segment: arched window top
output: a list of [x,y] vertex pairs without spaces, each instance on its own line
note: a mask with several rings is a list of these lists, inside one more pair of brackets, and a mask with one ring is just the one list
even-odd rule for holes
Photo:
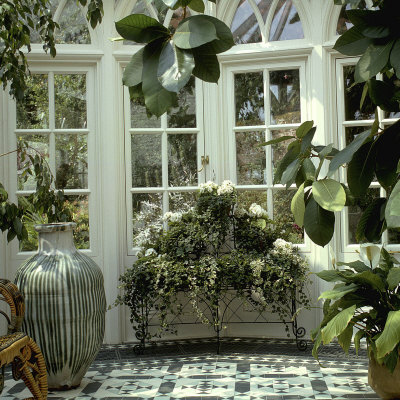
[[239,0],[236,11],[231,24],[231,28],[234,38],[236,44],[254,43],[270,41],[278,41],[298,39],[304,39],[304,34],[302,24],[293,0]]
[[[82,8],[78,6],[76,0],[50,0],[50,9],[53,15],[54,21],[58,23],[60,28],[55,30],[55,41],[59,44],[91,44],[91,38],[87,22]],[[32,43],[40,43],[40,36],[34,33]]]
[[[340,35],[344,33],[352,27],[353,25],[348,18],[347,15],[346,11],[352,8],[351,4],[346,4],[348,5],[342,6],[338,20],[337,24],[336,35]],[[361,0],[361,1],[358,5],[357,9],[369,9],[373,7],[373,5],[372,0]]]

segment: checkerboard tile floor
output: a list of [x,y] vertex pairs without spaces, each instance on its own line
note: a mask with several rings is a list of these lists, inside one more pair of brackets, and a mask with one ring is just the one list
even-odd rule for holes
[[[136,356],[129,345],[113,346],[104,346],[99,355],[85,376],[80,387],[70,391],[49,393],[48,399],[104,399],[189,400],[250,400],[317,399],[379,399],[368,385],[367,378],[368,362],[364,351],[359,358],[352,355],[345,359],[335,345],[321,357],[323,368],[310,355],[310,351],[300,352],[292,343],[283,341],[245,340],[228,339],[223,342],[221,354],[216,356],[212,343],[205,341],[181,341],[159,345],[150,349],[146,355]],[[22,399],[28,397],[29,393],[22,382],[14,382],[8,372],[2,399]]]

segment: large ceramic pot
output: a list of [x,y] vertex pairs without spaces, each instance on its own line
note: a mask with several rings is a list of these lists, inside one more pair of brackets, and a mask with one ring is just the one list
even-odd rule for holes
[[391,400],[396,400],[400,399],[400,357],[396,368],[392,375],[389,371],[384,365],[379,365],[372,356],[369,363],[368,382],[371,387],[382,399]]
[[15,282],[25,297],[26,309],[23,330],[37,342],[41,349],[46,361],[49,388],[63,390],[69,389],[79,385],[83,377],[99,351],[104,336],[106,303],[102,272],[94,261],[76,249],[73,242],[73,230],[76,224],[72,223],[59,223],[53,224],[36,225],[35,229],[39,234],[39,245],[38,252],[23,263],[17,272]]

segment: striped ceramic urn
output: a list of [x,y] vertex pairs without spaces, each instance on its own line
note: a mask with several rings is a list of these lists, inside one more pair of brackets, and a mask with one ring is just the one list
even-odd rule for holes
[[49,388],[64,390],[78,386],[99,351],[104,337],[106,304],[102,272],[93,260],[76,250],[73,241],[73,230],[76,224],[72,223],[58,223],[54,224],[35,225],[35,229],[39,232],[39,245],[38,252],[22,264],[17,273],[15,282],[22,292],[25,298],[26,309],[23,330],[39,344],[46,361]]

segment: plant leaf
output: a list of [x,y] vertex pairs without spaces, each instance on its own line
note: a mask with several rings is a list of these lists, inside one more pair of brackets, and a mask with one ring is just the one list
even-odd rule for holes
[[400,283],[400,269],[399,267],[395,267],[390,270],[387,278],[389,290],[393,290],[398,287],[398,286]]
[[189,4],[188,3],[189,8],[190,8],[194,11],[198,12],[199,13],[204,13],[205,9],[205,6],[203,0],[191,0]]
[[314,122],[315,121],[306,121],[300,125],[296,130],[296,134],[297,138],[301,139],[302,138],[313,128]]
[[291,139],[293,139],[296,137],[292,136],[282,136],[277,138],[276,138],[261,144],[257,145],[257,147],[260,147],[275,144]]
[[305,205],[304,198],[304,182],[298,189],[291,202],[291,210],[294,216],[296,224],[301,227],[303,226],[304,222]]
[[390,57],[390,63],[394,69],[396,74],[397,78],[400,78],[400,39],[398,39],[395,43],[392,49]]
[[282,175],[281,182],[281,183],[287,187],[288,187],[293,183],[295,182],[295,179],[301,165],[301,163],[300,159],[296,158],[286,169]]
[[391,192],[385,212],[385,217],[387,224],[388,228],[396,228],[400,227],[400,182],[399,180]]
[[194,57],[195,62],[195,66],[193,70],[193,75],[202,80],[207,82],[216,83],[218,82],[220,75],[220,68],[218,59],[215,54],[203,54],[199,51],[200,47],[192,50]]
[[218,39],[217,33],[214,24],[207,19],[204,15],[198,15],[187,18],[180,23],[173,37],[176,46],[182,49],[192,49],[213,41],[214,40]]
[[274,184],[281,183],[282,176],[285,171],[292,162],[298,157],[300,150],[300,143],[297,141],[295,141],[290,144],[291,147],[289,147],[287,152],[280,162],[279,163],[276,170],[274,174]]
[[307,234],[313,242],[321,246],[324,246],[329,243],[332,237],[334,232],[335,216],[333,212],[328,211],[324,209],[311,197],[306,206],[304,218],[304,227]]
[[115,23],[116,29],[117,31],[124,39],[133,41],[139,43],[148,43],[161,38],[167,38],[170,31],[155,19],[142,14],[132,14]]
[[169,41],[164,46],[160,55],[157,76],[162,86],[167,90],[173,92],[177,92],[184,87],[190,78],[194,67],[194,61],[193,54],[187,50],[182,50],[174,45],[173,41]]
[[400,342],[400,310],[396,311],[390,311],[387,318],[384,330],[380,336],[376,341],[377,354],[378,358],[383,358],[387,354],[393,350],[396,345]]
[[123,75],[123,84],[129,87],[136,86],[142,82],[143,60],[143,56],[144,48],[142,48],[133,55],[129,63],[125,69]]
[[338,342],[344,351],[346,355],[348,355],[353,335],[353,327],[350,323],[345,330],[339,335],[338,336]]
[[373,200],[371,204],[366,208],[361,217],[358,224],[356,232],[356,238],[358,242],[362,242],[366,241],[371,243],[379,241],[383,230],[384,218],[382,218],[382,208],[386,203],[386,198],[379,198]]
[[339,37],[334,46],[334,49],[345,55],[351,56],[355,56],[363,54],[367,49],[372,42],[370,38],[364,36],[358,29],[358,28],[353,26],[342,35]]
[[354,284],[346,285],[348,284],[339,284],[341,285],[337,285],[331,290],[325,291],[319,296],[318,300],[323,299],[337,300],[341,298],[347,294],[356,291],[359,287],[358,285]]
[[349,323],[353,317],[356,309],[356,305],[355,305],[343,310],[338,314],[321,330],[323,343],[328,345],[332,341],[334,337],[336,337],[342,333],[347,327]]
[[354,339],[354,343],[356,355],[358,355],[360,347],[360,343],[362,338],[365,337],[366,334],[364,330],[360,330],[355,334]]
[[325,179],[323,180],[315,181],[312,186],[313,194],[315,200],[320,206],[326,210],[335,212],[336,211],[340,211],[344,208],[346,201],[346,194],[341,184],[333,179]]
[[341,281],[348,282],[348,279],[343,276],[338,270],[324,270],[317,273],[316,274],[318,277],[328,282],[334,282]]

